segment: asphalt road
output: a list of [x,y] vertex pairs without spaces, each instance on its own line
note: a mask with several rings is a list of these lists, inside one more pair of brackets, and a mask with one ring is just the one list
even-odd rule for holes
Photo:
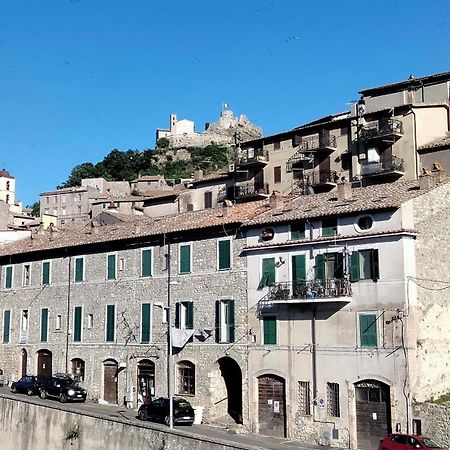
[[[29,397],[25,394],[11,394],[9,387],[0,387],[0,396],[2,396],[51,408],[68,411],[79,414],[83,414],[108,419],[129,422],[135,425],[166,431],[168,426],[162,424],[151,422],[143,422],[138,419],[136,410],[112,405],[103,405],[88,402],[84,403],[68,403],[62,404],[56,400],[47,399],[43,400],[36,396]],[[289,440],[250,434],[238,434],[232,433],[222,428],[218,428],[204,425],[194,425],[190,427],[186,426],[175,427],[177,431],[191,435],[195,435],[232,442],[236,444],[242,445],[242,448],[249,448],[269,450],[303,450],[320,449],[322,450],[331,449],[331,447],[319,446],[309,446],[299,442]]]

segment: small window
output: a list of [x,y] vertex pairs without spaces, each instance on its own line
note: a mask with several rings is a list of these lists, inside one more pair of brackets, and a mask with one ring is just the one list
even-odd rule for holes
[[107,280],[115,280],[116,278],[116,256],[115,254],[111,254],[107,256]]
[[57,330],[61,330],[62,326],[62,315],[60,314],[59,313],[56,317],[55,329]]
[[13,286],[13,266],[6,266],[5,269],[5,283],[4,285],[5,289],[11,289]]
[[372,229],[374,222],[372,216],[366,215],[364,216],[358,217],[355,223],[355,228],[358,232],[362,232],[367,231]]
[[10,339],[10,331],[11,311],[9,310],[5,310],[3,316],[3,343],[9,343]]
[[218,270],[227,270],[231,268],[231,239],[220,239],[218,242]]
[[281,170],[281,166],[275,166],[274,169],[274,183],[281,183],[282,179]]
[[376,281],[380,278],[379,271],[379,257],[377,249],[370,249],[366,250],[353,251],[350,258],[351,272],[350,274],[352,282],[356,282],[360,280],[370,280]]
[[342,170],[347,171],[351,169],[352,165],[352,154],[350,153],[343,153],[341,156],[341,164]]
[[48,338],[48,308],[42,308],[41,311],[41,329],[40,338],[41,342],[47,342]]
[[179,395],[195,395],[195,365],[188,361],[183,361],[178,363],[177,372],[178,378],[177,382],[178,392]]
[[281,143],[279,141],[275,141],[277,142],[274,142],[273,149],[275,150],[279,150],[281,147]]
[[264,316],[263,319],[263,345],[277,345],[277,324],[276,317],[272,316]]
[[78,257],[76,258],[75,259],[75,282],[80,282],[84,281],[84,258],[82,257]]
[[175,303],[175,328],[182,329],[193,329],[194,313],[193,302],[189,301],[183,301]]
[[87,327],[88,329],[92,329],[93,327],[93,317],[94,317],[92,313],[90,313],[89,315],[88,313],[87,320]]
[[144,277],[148,277],[152,276],[152,250],[150,249],[143,249],[141,253],[141,276]]
[[22,286],[25,287],[31,286],[30,285],[30,272],[31,268],[30,264],[24,264],[23,267]]
[[106,341],[109,342],[114,342],[115,340],[115,305],[107,305],[106,310]]
[[329,236],[333,236],[337,235],[337,232],[338,222],[337,218],[328,218],[322,220],[322,236],[328,237]]
[[10,181],[7,181],[6,184],[6,190],[8,190],[9,192],[10,188]]
[[230,343],[234,342],[235,336],[235,319],[234,300],[216,300],[215,323],[215,332],[216,342],[221,343]]
[[311,415],[311,404],[310,387],[310,383],[306,381],[298,381],[298,414],[305,416]]
[[179,262],[179,273],[182,274],[186,274],[191,273],[191,245],[189,244],[180,244],[179,249],[180,249]]
[[42,284],[45,285],[49,285],[50,283],[50,261],[44,261],[42,264]]
[[290,225],[290,239],[293,240],[298,240],[305,239],[305,222],[298,222]]
[[141,305],[141,343],[149,343],[151,340],[151,303],[145,303]]
[[360,347],[377,347],[377,318],[375,314],[360,314],[359,317]]
[[210,191],[204,193],[204,205],[205,209],[212,208],[213,205],[213,201],[212,192]]
[[333,383],[327,382],[327,410],[328,416],[336,417],[340,417],[340,410],[339,387],[339,383]]
[[54,198],[54,203],[57,204],[58,202],[58,198],[56,195]]

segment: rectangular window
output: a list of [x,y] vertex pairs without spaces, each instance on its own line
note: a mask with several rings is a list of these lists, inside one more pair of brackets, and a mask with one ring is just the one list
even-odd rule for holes
[[295,223],[290,224],[290,239],[293,240],[298,240],[305,239],[305,222],[299,222]]
[[343,253],[325,253],[327,254],[316,255],[315,262],[315,276],[316,280],[321,280],[342,279],[344,275],[343,266]]
[[82,282],[84,279],[84,258],[82,257],[77,257],[75,260],[75,282]]
[[333,236],[337,235],[337,230],[338,222],[337,218],[329,218],[327,219],[323,219],[322,222],[322,236]]
[[271,316],[263,317],[263,345],[277,345],[277,324],[276,317]]
[[209,191],[204,193],[204,204],[205,209],[210,208],[212,208],[213,204],[212,198],[213,199],[211,190]]
[[275,258],[263,258],[261,265],[261,271],[260,288],[266,286],[270,286],[274,285],[275,281]]
[[281,181],[281,166],[275,166],[274,169],[274,183],[280,183]]
[[57,330],[61,330],[62,326],[62,316],[63,315],[59,314],[56,316],[56,320],[55,329]]
[[178,394],[183,395],[195,395],[195,365],[187,361],[183,361],[178,364],[178,381],[177,379]]
[[141,253],[141,276],[144,277],[148,277],[152,276],[152,250],[150,249],[143,249]]
[[114,342],[115,340],[115,305],[107,305],[106,312],[106,341],[109,342]]
[[179,273],[182,274],[186,274],[191,273],[191,245],[189,244],[180,244],[179,269]]
[[93,314],[91,313],[92,314],[88,314],[87,319],[87,327],[88,329],[92,329],[93,327]]
[[221,343],[230,343],[234,342],[235,336],[235,309],[234,300],[217,300],[215,308],[215,332],[216,342]]
[[42,264],[42,284],[45,285],[49,285],[50,283],[50,262],[48,261],[44,261]]
[[360,314],[359,317],[360,346],[363,347],[377,347],[377,319],[375,314]]
[[3,323],[3,343],[9,343],[10,337],[10,326],[11,312],[10,310],[6,310],[5,312],[4,310]]
[[41,342],[47,342],[48,338],[48,308],[42,308],[41,311],[41,329],[40,338]]
[[5,286],[4,284],[5,289],[11,289],[13,286],[13,266],[6,266],[5,269]]
[[328,416],[340,417],[340,409],[339,388],[339,383],[333,383],[327,382],[327,410]]
[[193,307],[193,302],[189,301],[184,301],[182,302],[177,302],[175,306],[175,327],[179,329],[193,329],[193,323],[194,319],[193,314],[194,314]]
[[108,280],[112,280],[116,279],[116,256],[115,254],[111,254],[107,256],[107,278]]
[[231,239],[222,239],[218,241],[218,270],[227,270],[231,268]]
[[351,281],[354,282],[367,279],[375,281],[379,280],[379,257],[377,249],[371,249],[367,250],[353,251],[351,255],[350,261],[351,269]]
[[76,342],[81,342],[82,338],[82,306],[78,306],[74,307],[73,328],[73,341]]
[[279,141],[275,141],[277,142],[274,142],[274,146],[273,149],[275,150],[279,150],[281,147],[281,143]]
[[298,411],[300,415],[306,416],[311,415],[311,404],[310,387],[310,383],[306,381],[299,381],[298,386],[298,405],[299,409]]
[[151,305],[150,303],[146,303],[141,305],[141,343],[149,343],[151,340]]
[[31,268],[30,264],[24,264],[23,267],[22,281],[22,285],[23,287],[27,287],[30,286],[30,274]]

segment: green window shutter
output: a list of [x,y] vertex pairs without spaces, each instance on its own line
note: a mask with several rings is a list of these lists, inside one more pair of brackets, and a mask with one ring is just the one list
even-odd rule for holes
[[108,280],[112,280],[116,278],[116,255],[108,255],[107,260],[107,278]]
[[180,272],[181,274],[186,273],[190,273],[191,271],[190,263],[191,251],[190,245],[181,245],[180,248]]
[[235,341],[235,307],[234,300],[229,300],[228,305],[228,317],[229,321],[228,323],[229,329],[229,342],[231,343]]
[[297,240],[304,239],[305,237],[305,223],[303,222],[298,222],[300,223],[295,223],[291,224],[291,239],[293,240]]
[[43,262],[42,267],[42,284],[45,285],[49,285],[50,283],[50,262],[46,261],[48,262]]
[[218,266],[219,270],[225,270],[230,268],[231,266],[231,251],[230,253],[231,248],[230,243],[231,241],[227,239],[228,240],[223,240],[219,241],[218,248],[219,246],[219,261]]
[[10,324],[11,312],[10,310],[6,310],[5,312],[4,310],[3,330],[3,343],[9,343],[10,333]]
[[78,306],[74,308],[74,326],[73,324],[74,331],[73,338],[74,342],[81,342],[82,324],[82,306]]
[[175,305],[175,328],[181,329],[180,322],[180,304],[178,301]]
[[379,254],[377,249],[375,249],[371,251],[371,261],[372,275],[372,279],[373,281],[377,281],[380,277],[379,272]]
[[11,266],[7,266],[5,270],[6,274],[5,281],[5,288],[8,289],[12,288],[12,283],[13,267]]
[[115,339],[115,305],[107,305],[106,326],[106,341],[109,342],[113,342]]
[[360,334],[360,347],[377,347],[377,333],[376,314],[363,314],[359,316]]
[[142,259],[141,276],[144,277],[148,277],[152,276],[152,270],[151,272],[152,266],[152,251],[149,249],[142,251]]
[[151,305],[148,303],[144,303],[146,304],[142,304],[141,319],[141,342],[144,343],[149,343],[150,341],[150,335],[151,313]]
[[355,282],[360,280],[360,255],[358,251],[353,251],[351,255],[350,262],[351,269],[350,272],[350,278],[352,282]]
[[220,332],[221,322],[220,311],[221,303],[218,299],[215,303],[215,340],[218,344],[220,341]]
[[292,280],[295,285],[304,285],[306,280],[306,260],[305,255],[293,255],[292,258]]
[[194,315],[193,302],[187,302],[186,305],[186,329],[193,329],[194,317],[193,318]]
[[315,276],[317,280],[324,280],[325,274],[325,256],[324,254],[320,254],[315,256]]
[[83,280],[83,274],[84,262],[83,258],[76,258],[75,263],[75,282],[82,282]]
[[341,279],[343,278],[344,274],[344,265],[343,254],[341,253],[335,253],[335,263],[334,278]]
[[41,342],[47,342],[48,336],[48,309],[44,307],[41,311],[41,331],[40,338]]
[[261,281],[260,283],[261,287],[268,286],[272,286],[275,282],[275,258],[263,258],[262,263],[262,276]]
[[264,317],[263,320],[264,345],[274,345],[277,343],[276,341],[277,335],[276,337],[277,332],[276,327],[276,318],[274,317]]

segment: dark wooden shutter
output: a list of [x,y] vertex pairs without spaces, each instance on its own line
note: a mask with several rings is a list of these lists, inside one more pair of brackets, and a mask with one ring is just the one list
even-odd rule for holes
[[380,277],[379,272],[379,254],[377,249],[375,249],[371,251],[371,261],[372,277],[373,281],[377,281]]
[[218,299],[215,303],[215,340],[218,344],[220,341],[220,332],[221,324],[220,309],[221,303]]
[[175,328],[180,328],[180,304],[178,301],[175,305]]
[[343,258],[343,254],[341,253],[335,253],[335,263],[334,278],[341,279],[343,278],[344,271],[344,267],[343,262],[344,264]]
[[359,316],[360,328],[360,343],[361,347],[377,347],[377,334],[376,315],[372,314],[362,314]]
[[144,303],[146,304],[142,304],[141,319],[141,342],[144,343],[149,343],[150,341],[150,334],[151,312],[151,305],[148,303]]
[[204,193],[204,197],[205,209],[210,208],[212,208],[213,204],[212,199],[212,192],[210,191]]
[[152,252],[150,249],[142,250],[141,276],[144,277],[148,277],[152,275],[151,271],[152,263]]
[[42,284],[45,285],[49,285],[50,283],[50,262],[43,262],[42,269]]
[[350,274],[350,278],[352,282],[355,282],[360,280],[360,255],[358,251],[353,251],[351,255],[350,261],[351,269]]
[[111,280],[116,278],[116,255],[108,255],[107,260],[107,276],[108,280]]
[[191,270],[190,265],[191,248],[190,245],[181,245],[180,248],[180,273],[190,273]]
[[74,308],[74,333],[73,338],[74,342],[81,342],[81,335],[82,315],[82,306],[78,306]]
[[228,312],[229,324],[228,322],[229,330],[229,342],[231,343],[235,341],[235,307],[234,300],[229,300],[228,305]]
[[41,342],[47,342],[48,334],[48,309],[44,307],[41,311],[41,334],[40,338]]
[[264,317],[263,320],[264,341],[264,345],[274,345],[277,343],[276,340],[276,318],[274,317]]
[[223,240],[219,241],[219,270],[225,270],[230,268],[231,266],[230,244],[230,240],[226,239],[227,240]]
[[3,332],[3,343],[9,343],[10,331],[10,321],[11,311],[9,310],[5,310],[7,311],[4,311]]
[[193,329],[194,317],[194,315],[193,302],[186,302],[186,329]]
[[262,276],[260,285],[263,286],[272,286],[275,282],[275,258],[263,258],[262,263]]
[[318,280],[324,280],[325,276],[325,255],[321,254],[315,256],[315,278]]
[[303,222],[297,222],[299,223],[295,223],[291,224],[291,239],[295,240],[304,239],[305,237],[305,223]]
[[275,166],[274,169],[274,183],[280,183],[281,181],[281,166]]
[[79,282],[83,281],[83,268],[84,262],[83,258],[76,258],[75,267],[75,282]]
[[109,342],[113,342],[115,339],[115,305],[107,305],[106,329],[106,341]]
[[12,266],[8,266],[7,268],[6,266],[6,271],[5,288],[8,288],[6,289],[12,288],[12,278],[13,270]]

